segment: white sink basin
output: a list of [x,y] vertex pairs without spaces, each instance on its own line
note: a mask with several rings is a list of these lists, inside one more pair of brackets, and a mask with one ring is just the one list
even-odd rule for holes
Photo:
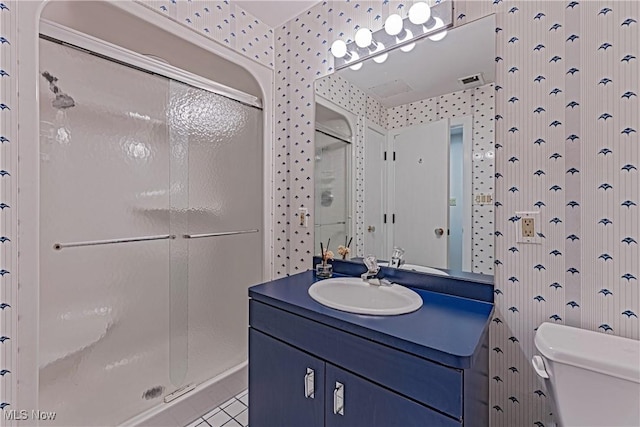
[[396,315],[412,312],[420,308],[423,303],[422,298],[416,292],[397,284],[378,286],[369,284],[360,278],[335,278],[318,281],[309,288],[309,295],[318,302],[326,306],[339,310],[354,313],[376,315]]
[[[446,272],[433,268],[419,265],[409,264],[404,264],[400,266],[400,270],[406,270],[424,273],[427,273],[436,275],[449,276]],[[379,262],[378,265],[382,267],[387,267],[389,263],[385,262]]]

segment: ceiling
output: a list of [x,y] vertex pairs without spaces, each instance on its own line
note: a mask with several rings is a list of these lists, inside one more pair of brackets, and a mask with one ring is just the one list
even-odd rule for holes
[[238,0],[233,3],[237,4],[243,9],[251,14],[261,21],[273,28],[278,27],[316,4],[319,1],[297,0]]
[[408,54],[397,49],[391,52],[385,63],[379,65],[369,58],[360,70],[354,71],[347,68],[336,73],[380,101],[386,107],[393,107],[458,91],[464,88],[458,84],[458,79],[482,72],[486,84],[495,81],[495,19],[494,15],[451,29],[443,40],[435,42],[425,38],[416,43],[416,47]]

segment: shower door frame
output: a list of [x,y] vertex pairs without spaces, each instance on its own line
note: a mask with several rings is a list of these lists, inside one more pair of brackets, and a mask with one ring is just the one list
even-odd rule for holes
[[[17,292],[17,297],[13,307],[14,315],[8,332],[12,333],[12,357],[15,362],[10,394],[4,397],[11,400],[11,407],[15,409],[40,409],[38,403],[39,369],[38,365],[39,299],[39,205],[40,183],[39,164],[40,160],[39,139],[40,128],[39,121],[39,39],[41,16],[44,7],[52,1],[39,0],[16,3],[17,24],[19,28],[17,44],[21,47],[16,52],[18,69],[13,71],[20,77],[17,81],[19,102],[16,108],[18,120],[17,138],[20,142],[10,161],[15,178],[11,190],[19,207],[11,232],[17,239],[17,246],[13,247],[12,279]],[[263,279],[268,280],[273,277],[273,214],[274,210],[273,163],[273,90],[274,70],[256,62],[197,33],[139,3],[129,2],[105,1],[121,11],[152,25],[174,36],[232,62],[248,71],[260,86],[262,92],[263,154]]]

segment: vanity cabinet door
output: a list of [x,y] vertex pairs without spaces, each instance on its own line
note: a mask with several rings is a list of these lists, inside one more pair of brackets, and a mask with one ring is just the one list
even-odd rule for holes
[[249,422],[250,427],[324,427],[324,387],[325,363],[321,360],[281,342],[250,327],[249,332]]
[[326,367],[325,388],[325,399],[326,403],[325,416],[327,427],[387,427],[462,426],[459,421],[432,410],[424,406],[366,380],[327,363]]

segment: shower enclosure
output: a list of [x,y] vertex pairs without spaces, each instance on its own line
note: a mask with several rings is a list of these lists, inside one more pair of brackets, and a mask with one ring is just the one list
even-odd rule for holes
[[[40,209],[39,407],[58,414],[51,425],[117,425],[243,363],[246,359],[247,287],[263,279],[263,171],[262,110],[235,100],[47,39],[40,39]],[[73,99],[56,102],[61,93]]]
[[315,250],[319,251],[321,241],[325,246],[330,240],[332,244],[330,248],[336,257],[339,257],[335,249],[340,245],[346,246],[348,242],[350,221],[349,214],[350,163],[351,159],[350,153],[351,147],[350,142],[327,133],[315,130],[315,180],[316,184],[315,199],[315,221],[314,228],[316,245]]

